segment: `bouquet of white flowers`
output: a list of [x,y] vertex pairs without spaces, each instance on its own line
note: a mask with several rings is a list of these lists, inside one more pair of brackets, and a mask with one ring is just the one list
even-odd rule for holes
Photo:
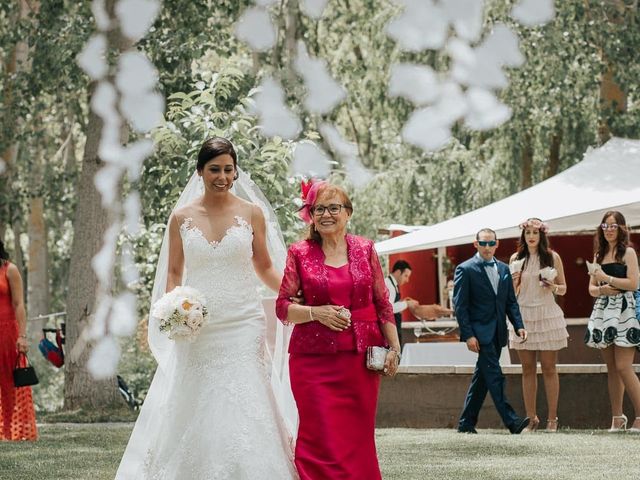
[[551,267],[545,267],[540,270],[539,276],[540,282],[540,286],[544,286],[545,284],[544,282],[552,283],[553,281],[557,276],[557,271],[555,268]]
[[589,275],[591,275],[595,274],[597,270],[601,269],[601,265],[599,263],[595,262],[591,263],[593,262],[586,261],[586,265],[588,270]]
[[523,266],[524,262],[525,262],[525,258],[520,259],[512,261],[509,265],[510,272],[511,274],[522,271]]
[[167,334],[170,339],[186,339],[190,341],[194,341],[202,326],[207,321],[208,314],[205,304],[205,299],[196,289],[184,286],[178,286],[170,292],[166,293],[153,305],[151,314],[154,318],[158,319],[160,331]]

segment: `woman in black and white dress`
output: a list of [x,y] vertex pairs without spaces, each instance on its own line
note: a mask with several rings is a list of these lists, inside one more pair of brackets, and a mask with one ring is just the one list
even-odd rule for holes
[[624,216],[619,211],[607,211],[596,233],[594,261],[599,265],[591,275],[589,290],[590,295],[596,298],[585,337],[585,343],[591,347],[600,349],[608,370],[608,387],[612,410],[611,432],[626,430],[627,419],[622,410],[624,391],[626,390],[632,402],[636,417],[629,431],[640,432],[640,382],[633,368],[633,361],[636,349],[640,347],[640,323],[636,315],[634,291],[638,289],[639,268],[636,252],[629,244],[629,233]]

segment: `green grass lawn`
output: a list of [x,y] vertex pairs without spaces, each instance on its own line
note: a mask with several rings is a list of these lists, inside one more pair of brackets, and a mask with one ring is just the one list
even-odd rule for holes
[[[640,477],[640,435],[626,434],[609,434],[603,431],[575,431],[565,430],[557,434],[538,433],[530,435],[512,436],[503,431],[481,430],[478,435],[458,434],[451,430],[378,429],[377,442],[384,480],[471,479],[575,479],[580,480],[622,478],[635,479]],[[19,443],[0,442],[0,478],[16,480],[82,480],[113,479],[133,424],[48,424],[40,427],[40,441]]]

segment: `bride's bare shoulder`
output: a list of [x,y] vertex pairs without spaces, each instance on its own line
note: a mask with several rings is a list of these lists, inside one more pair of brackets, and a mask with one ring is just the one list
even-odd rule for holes
[[235,198],[238,203],[236,204],[239,205],[241,207],[247,208],[251,208],[256,205],[255,204],[249,201],[242,198],[236,196]]
[[198,205],[197,204],[197,200],[194,201],[189,203],[178,208],[173,211],[171,216],[179,223],[177,224],[182,224],[186,218],[192,218],[197,212]]
[[256,209],[260,209],[257,205],[247,200],[237,197],[236,198],[236,208],[233,209],[238,213],[235,214],[244,218],[251,223],[251,220],[254,216]]

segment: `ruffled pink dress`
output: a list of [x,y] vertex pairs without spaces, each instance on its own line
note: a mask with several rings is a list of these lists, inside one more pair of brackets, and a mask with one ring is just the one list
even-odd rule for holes
[[568,335],[565,318],[562,310],[556,302],[551,289],[542,287],[539,279],[540,265],[538,255],[531,255],[521,275],[520,290],[518,296],[518,302],[525,328],[528,334],[527,342],[521,342],[510,327],[509,348],[517,350],[527,350],[540,351],[545,350],[554,351],[566,348]]

